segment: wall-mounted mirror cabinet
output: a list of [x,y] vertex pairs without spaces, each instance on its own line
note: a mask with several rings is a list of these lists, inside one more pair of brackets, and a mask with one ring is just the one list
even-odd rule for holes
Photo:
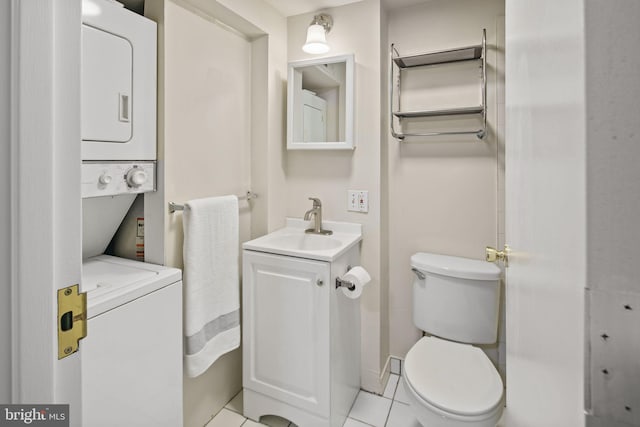
[[354,146],[354,55],[343,55],[333,57],[291,62],[288,68],[287,123],[287,149],[347,149],[352,150]]

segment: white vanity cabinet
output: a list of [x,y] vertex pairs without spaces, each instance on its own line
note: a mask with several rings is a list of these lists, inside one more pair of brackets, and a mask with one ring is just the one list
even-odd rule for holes
[[344,274],[349,267],[359,264],[359,247],[357,243],[333,261],[304,258],[245,249],[243,253],[243,365],[244,415],[256,421],[263,415],[276,415],[287,419],[300,426],[311,427],[342,426],[360,387],[360,321],[359,300],[347,298],[341,289],[336,287],[336,278]]
[[249,350],[244,371],[247,375],[247,385],[257,392],[282,400],[302,409],[322,416],[329,411],[329,315],[330,263],[248,251],[245,251],[244,293],[245,297],[244,309],[252,313],[244,324],[245,351]]

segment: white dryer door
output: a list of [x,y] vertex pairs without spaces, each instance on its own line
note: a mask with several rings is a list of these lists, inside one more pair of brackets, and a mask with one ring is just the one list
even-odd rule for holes
[[128,40],[112,34],[86,25],[82,25],[82,140],[87,141],[100,141],[116,143],[125,143],[132,138],[131,126],[132,84],[132,47]]

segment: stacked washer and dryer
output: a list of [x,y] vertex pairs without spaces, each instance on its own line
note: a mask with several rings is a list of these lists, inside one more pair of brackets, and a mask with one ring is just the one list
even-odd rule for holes
[[82,37],[82,175],[83,243],[82,289],[87,295],[87,336],[81,343],[83,415],[83,427],[141,426],[182,426],[182,286],[180,270],[103,254],[138,194],[156,191],[156,23],[127,10],[114,0],[83,0]]

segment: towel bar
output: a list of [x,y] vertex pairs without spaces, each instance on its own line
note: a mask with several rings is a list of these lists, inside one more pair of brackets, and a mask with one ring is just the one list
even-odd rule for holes
[[[173,213],[177,211],[183,211],[185,208],[185,206],[181,204],[178,204],[174,202],[169,202],[168,205],[169,209],[169,213]],[[245,195],[238,196],[239,201],[240,200],[245,200],[250,201],[250,200],[258,198],[258,194],[254,193],[250,191],[247,191]]]

